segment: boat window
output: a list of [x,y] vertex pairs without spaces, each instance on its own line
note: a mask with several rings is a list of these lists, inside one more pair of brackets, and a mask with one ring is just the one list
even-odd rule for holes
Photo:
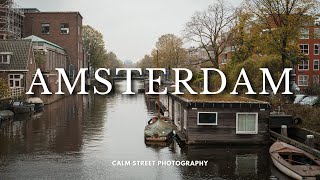
[[20,106],[20,102],[13,102],[13,106]]
[[236,116],[236,133],[239,134],[257,134],[258,132],[258,113],[237,113]]
[[197,118],[198,120],[197,125],[217,125],[218,113],[216,112],[198,112],[198,118]]

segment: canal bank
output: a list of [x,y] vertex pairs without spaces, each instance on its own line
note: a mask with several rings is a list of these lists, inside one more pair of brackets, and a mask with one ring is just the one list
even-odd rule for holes
[[[121,95],[126,87],[125,81],[115,81],[115,92],[107,96],[91,95],[86,96],[74,95],[60,100],[47,106],[41,116],[28,120],[14,121],[1,127],[0,134],[0,169],[1,179],[54,179],[168,179],[268,179],[271,174],[283,179],[287,179],[271,163],[268,151],[269,146],[214,146],[204,145],[180,146],[177,142],[173,141],[166,144],[145,144],[143,130],[148,120],[157,113],[155,101],[146,99],[144,94],[128,95]],[[201,160],[208,161],[208,165],[203,167],[179,166],[157,166],[137,167],[133,166],[119,167],[112,166],[112,161],[184,161]],[[134,91],[144,86],[140,81],[133,81]]]

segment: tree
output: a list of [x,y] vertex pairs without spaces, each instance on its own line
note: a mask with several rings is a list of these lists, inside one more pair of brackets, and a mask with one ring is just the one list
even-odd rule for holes
[[305,26],[309,25],[319,6],[319,2],[315,0],[247,0],[245,4],[247,8],[254,16],[255,21],[257,26],[259,26],[261,33],[263,33],[269,41],[271,49],[277,53],[281,56],[282,68],[285,68],[285,63],[289,60],[293,61],[299,57],[300,50],[297,47],[297,41],[300,34],[300,30]]
[[92,27],[87,25],[85,26],[83,26],[83,31],[82,36],[85,50],[90,56],[90,64],[95,68],[97,68],[105,66],[106,62],[106,56],[107,52],[105,48],[105,44],[103,40],[103,35],[98,31]]
[[0,100],[8,95],[8,89],[9,89],[7,84],[6,81],[1,78],[0,79]]
[[159,66],[162,67],[172,67],[176,68],[183,63],[183,59],[184,61],[186,56],[185,50],[183,47],[183,43],[182,39],[178,37],[173,34],[165,34],[160,37],[156,43],[156,49],[153,50],[151,54],[153,58],[155,68],[157,65],[156,59],[157,57],[157,52],[158,50]]
[[156,64],[154,64],[152,56],[148,55],[145,55],[143,59],[142,59],[134,65],[136,66],[134,67],[141,68],[142,68],[143,74],[144,76],[147,72],[146,71],[146,68],[151,68],[156,67]]
[[135,66],[138,68],[142,68],[142,69],[155,67],[154,63],[153,65],[153,60],[152,56],[148,55],[145,55],[143,59],[142,59],[138,62],[137,62]]
[[231,32],[232,22],[234,18],[234,12],[231,7],[226,4],[223,0],[217,0],[214,4],[209,6],[207,10],[201,12],[197,12],[192,16],[191,21],[187,23],[184,31],[184,35],[187,40],[194,42],[199,44],[200,48],[204,49],[208,57],[207,61],[211,62],[215,68],[219,68],[219,57],[226,48],[231,36]]
[[255,27],[251,25],[253,20],[252,18],[252,14],[241,7],[240,7],[236,9],[235,14],[235,18],[234,25],[231,31],[232,33],[231,37],[232,41],[232,49],[233,47],[232,60],[233,60],[237,62],[242,62],[246,60],[255,53],[257,53],[257,48],[255,47],[259,46],[261,40],[259,36],[259,32],[257,32]]
[[106,57],[107,61],[107,68],[116,69],[114,68],[119,68],[123,67],[123,63],[120,61],[115,53],[111,51],[112,52],[109,52],[106,54],[107,58]]

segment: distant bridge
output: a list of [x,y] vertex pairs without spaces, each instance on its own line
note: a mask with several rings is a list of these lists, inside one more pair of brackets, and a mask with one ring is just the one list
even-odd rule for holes
[[[147,78],[148,77],[142,76],[132,76],[132,80],[143,80]],[[115,80],[126,80],[127,78],[128,77],[117,76],[113,76],[112,79]]]

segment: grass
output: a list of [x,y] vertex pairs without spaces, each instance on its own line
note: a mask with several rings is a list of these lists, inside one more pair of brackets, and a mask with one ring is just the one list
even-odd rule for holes
[[238,103],[236,102],[245,103],[267,103],[265,102],[254,99],[249,98],[237,95],[225,94],[209,95],[197,94],[199,95],[185,94],[183,95],[177,95],[180,97],[187,100],[187,101],[198,102],[223,102]]

